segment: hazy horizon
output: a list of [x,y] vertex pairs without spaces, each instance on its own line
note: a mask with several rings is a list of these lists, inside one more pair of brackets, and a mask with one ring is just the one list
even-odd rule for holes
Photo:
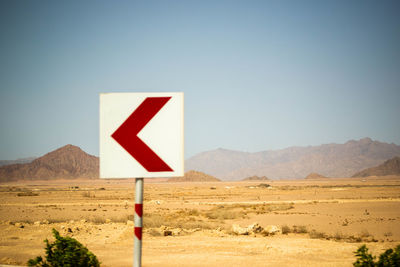
[[[296,145],[288,147],[276,148],[277,149],[260,150],[251,152],[247,151],[239,150],[235,150],[222,147],[216,147],[212,149],[208,150],[200,151],[197,153],[189,157],[185,157],[185,160],[202,153],[204,152],[208,152],[221,149],[230,151],[248,153],[256,153],[268,151],[276,151],[283,150],[294,147],[302,147],[302,148],[319,146],[323,145],[338,144],[336,145],[344,144],[351,141],[360,141],[364,139],[370,139],[374,142],[375,141],[385,143],[387,143],[379,140],[375,140],[368,137],[363,137],[365,138],[357,139],[358,140],[352,139],[348,140],[342,143],[334,143],[336,142],[329,143],[312,145],[304,146],[296,146]],[[50,152],[55,151],[53,150],[49,151],[48,151],[41,155],[22,158],[10,159],[0,159],[0,161],[13,161],[20,160],[35,159],[44,155]],[[94,156],[99,157],[99,155],[97,154],[93,154],[89,153],[83,149],[81,148],[83,151]],[[75,145],[73,144],[65,144],[55,149],[55,150],[68,145]],[[400,144],[398,144],[391,142],[393,143],[388,143],[386,144],[391,144],[395,145],[400,146]]]

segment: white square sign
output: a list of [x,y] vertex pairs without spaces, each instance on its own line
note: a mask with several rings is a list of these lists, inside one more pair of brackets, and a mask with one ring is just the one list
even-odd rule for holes
[[100,93],[100,178],[130,178],[153,177],[171,177],[184,175],[184,95],[180,92],[172,93]]

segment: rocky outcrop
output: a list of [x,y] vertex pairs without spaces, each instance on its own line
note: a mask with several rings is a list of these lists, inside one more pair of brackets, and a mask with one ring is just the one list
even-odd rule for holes
[[355,174],[351,177],[360,177],[377,176],[396,175],[400,175],[400,157],[395,157],[391,159],[386,161],[382,164],[378,166],[366,169]]
[[78,178],[99,178],[99,159],[96,157],[88,154],[76,146],[71,145],[67,145],[36,159],[29,163],[8,165],[0,167],[0,181],[13,181],[22,179],[26,180],[49,179],[57,179],[61,178],[65,179]]
[[234,234],[241,235],[252,235],[261,234],[265,236],[278,234],[282,233],[282,231],[280,227],[273,225],[269,225],[264,228],[262,227],[257,223],[254,223],[246,227],[242,227],[236,224],[232,224],[232,231]]
[[186,172],[184,176],[182,177],[174,177],[167,180],[170,182],[216,182],[220,181],[220,180],[213,176],[197,171],[192,170],[187,172]]
[[328,178],[320,174],[316,173],[311,173],[304,178],[308,180],[320,179],[324,179]]

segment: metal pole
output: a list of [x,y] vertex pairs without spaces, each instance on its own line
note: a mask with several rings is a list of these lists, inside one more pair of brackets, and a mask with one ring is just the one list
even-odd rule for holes
[[142,226],[143,204],[143,178],[136,178],[135,181],[135,203],[134,226],[135,226],[134,233],[135,233],[134,240],[134,262],[133,266],[136,267],[141,267],[142,244]]

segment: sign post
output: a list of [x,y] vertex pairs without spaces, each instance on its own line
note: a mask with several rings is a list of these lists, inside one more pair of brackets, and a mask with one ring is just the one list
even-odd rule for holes
[[123,178],[142,177],[135,179],[134,250],[134,267],[141,267],[142,245],[143,191],[143,178],[168,177],[178,177],[184,175],[184,151],[183,147],[184,141],[183,93],[108,93],[100,95],[100,178]]
[[134,232],[134,266],[140,267],[141,266],[142,244],[142,230],[143,222],[142,224],[143,208],[143,178],[136,178],[135,181],[135,204],[134,225],[135,225]]

